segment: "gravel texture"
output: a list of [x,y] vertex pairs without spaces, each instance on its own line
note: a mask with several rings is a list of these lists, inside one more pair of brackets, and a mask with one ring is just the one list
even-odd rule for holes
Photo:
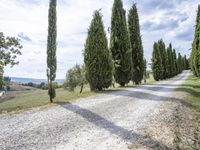
[[[58,149],[71,150],[115,150],[138,149],[155,149],[151,146],[159,145],[160,149],[170,149],[173,145],[173,133],[167,129],[158,127],[163,127],[162,116],[165,112],[164,110],[170,108],[172,104],[171,97],[175,101],[179,101],[179,97],[175,98],[173,96],[174,91],[188,76],[190,72],[186,71],[180,75],[167,81],[159,82],[158,84],[137,86],[138,87],[120,91],[108,93],[99,96],[87,98],[83,100],[78,100],[73,103],[65,105],[60,104],[60,105],[54,107],[42,109],[36,108],[32,110],[16,114],[8,115],[0,115],[0,150],[9,150],[14,149],[19,150],[29,150],[33,149],[50,150]],[[150,133],[156,133],[156,129],[160,131],[160,129],[164,130],[158,133],[164,136],[157,137],[147,132],[154,130]],[[169,109],[169,113],[165,114],[170,120],[170,114],[172,114]],[[163,139],[168,134],[168,139]],[[156,124],[151,122],[156,120]],[[152,124],[154,128],[151,130]]]

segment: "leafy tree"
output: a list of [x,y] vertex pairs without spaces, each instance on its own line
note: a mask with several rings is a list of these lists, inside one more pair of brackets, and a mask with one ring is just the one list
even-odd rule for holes
[[12,68],[15,64],[16,65],[20,62],[16,61],[17,56],[21,55],[22,54],[20,50],[22,49],[22,45],[20,43],[19,39],[18,39],[14,37],[5,37],[3,33],[1,31],[0,34],[0,88],[2,88],[3,83],[3,79],[4,67],[8,65],[10,65]]
[[78,86],[82,86],[82,84],[86,84],[87,83],[86,81],[83,67],[82,67],[79,65],[75,65],[74,67],[68,70],[66,76],[66,80],[64,84],[64,88],[71,90],[69,91],[74,91],[74,89]]
[[131,78],[132,66],[130,42],[126,21],[125,9],[124,11],[123,6],[123,5],[121,0],[114,0],[114,2],[112,10],[111,29],[110,45],[110,49],[112,53],[112,55],[114,62],[114,68],[115,66],[114,73],[115,81],[121,85],[121,86],[125,86],[125,84],[129,83],[129,82]]
[[156,81],[157,81],[161,80],[163,75],[163,71],[162,60],[159,48],[159,44],[155,42],[153,46],[152,61],[152,66],[153,76]]
[[104,27],[101,14],[99,11],[95,11],[94,14],[93,19],[90,25],[90,27],[88,31],[88,35],[85,46],[84,55],[85,70],[86,78],[89,83],[90,87],[92,91],[97,90],[101,90],[104,88],[108,88],[112,83],[113,64],[111,54],[108,48],[108,44],[105,31],[104,32]]
[[48,87],[48,92],[51,104],[53,102],[53,98],[55,98],[56,94],[56,93],[55,89],[53,85],[53,81],[54,81],[56,77],[57,63],[56,57],[56,53],[57,45],[56,47],[57,29],[57,16],[56,18],[57,13],[56,10],[57,0],[50,0],[49,6],[49,10],[48,23],[49,24],[48,28],[48,32],[47,49],[47,74],[49,89]]
[[198,77],[200,77],[200,20],[199,22],[200,18],[200,5],[198,5],[198,10],[197,14],[196,23],[195,32],[194,39],[192,47],[191,62],[191,67],[194,74],[195,75]]
[[128,26],[130,37],[131,46],[132,54],[133,69],[132,70],[132,80],[136,85],[140,83],[142,83],[141,82],[143,78],[144,67],[143,60],[143,50],[142,41],[140,33],[139,17],[138,14],[136,4],[134,3],[129,12],[128,19]]

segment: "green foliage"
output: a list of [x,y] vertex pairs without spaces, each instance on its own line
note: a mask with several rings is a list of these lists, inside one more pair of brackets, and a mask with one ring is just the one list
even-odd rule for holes
[[167,63],[168,61],[167,54],[165,46],[165,44],[162,39],[158,41],[158,48],[160,52],[162,63],[162,71],[161,69],[162,75],[160,77],[161,80],[164,79],[168,78],[167,77]]
[[179,72],[180,74],[177,64],[178,66],[177,61],[176,51],[177,50],[173,49],[173,57],[172,64],[173,62],[172,67],[173,73],[172,71],[173,76],[177,75]]
[[107,88],[111,85],[112,81],[113,65],[112,58],[110,52],[108,48],[108,44],[105,31],[104,30],[103,22],[101,13],[99,11],[95,11],[94,14],[93,19],[90,25],[90,27],[88,31],[88,35],[85,46],[84,55],[85,70],[86,78],[89,83],[90,87],[92,91],[97,90],[102,90],[103,88]]
[[12,68],[15,64],[16,65],[20,62],[16,61],[17,56],[21,55],[22,54],[20,50],[22,49],[22,45],[20,43],[19,39],[18,39],[14,37],[5,37],[3,33],[1,31],[0,34],[0,88],[2,88],[3,82],[3,76],[4,70],[4,66],[10,65]]
[[56,55],[56,47],[57,30],[56,21],[57,23],[56,10],[57,0],[50,0],[49,7],[48,24],[49,24],[48,28],[48,32],[47,49],[47,73],[49,88],[48,93],[50,98],[50,102],[53,102],[53,97],[54,99],[56,95],[55,90],[55,89],[52,84],[56,77],[57,64]]
[[161,80],[163,77],[163,71],[162,60],[159,47],[159,43],[157,43],[155,42],[153,46],[152,62],[152,66],[153,74],[154,79],[157,81]]
[[[52,99],[56,97],[56,92],[54,87],[53,84],[52,84],[48,90],[48,94],[50,97],[50,99]],[[52,102],[53,102],[53,101],[52,100]]]
[[192,50],[191,55],[190,65],[194,75],[200,77],[200,49],[199,44],[200,40],[199,42],[200,32],[200,21],[199,23],[200,17],[200,5],[198,5],[197,15],[196,20],[195,31],[194,38],[192,46]]
[[178,53],[177,64],[178,68],[177,66],[177,72],[180,73],[184,70],[184,58],[180,55],[182,54]]
[[185,54],[183,60],[184,58],[183,62],[184,60],[184,69],[187,70],[189,69],[189,58],[188,60]]
[[194,39],[192,47],[191,60],[191,67],[193,72],[195,76],[200,77],[200,21],[199,23],[200,17],[200,5],[198,5],[198,12],[197,14],[196,25]]
[[132,80],[136,85],[140,83],[142,83],[141,82],[143,78],[144,67],[143,60],[143,49],[141,36],[140,31],[139,18],[137,10],[136,4],[134,3],[129,12],[128,19],[128,27],[129,31],[130,39],[132,54],[132,62],[133,66],[132,71]]
[[20,43],[19,39],[18,39],[14,37],[5,37],[3,33],[1,31],[0,33],[0,58],[1,66],[11,65],[11,67],[19,63],[20,62],[16,61],[16,57],[20,55],[21,55],[21,51],[20,50],[22,49],[22,45]]
[[64,86],[65,89],[69,89],[70,91],[74,91],[74,90],[77,86],[81,86],[82,84],[86,84],[87,82],[85,78],[84,69],[84,67],[82,67],[79,65],[75,65],[74,67],[68,70],[66,76],[66,80],[63,86]]
[[[40,89],[44,90],[48,90],[48,84],[44,83],[46,82],[42,82],[39,84],[37,84],[35,83],[30,82],[28,83],[21,84],[24,86],[28,86]],[[59,86],[58,87],[57,82],[53,82],[53,86],[56,88],[60,87]]]
[[178,57],[179,58],[177,58],[175,49],[172,50],[172,44],[170,43],[166,51],[165,44],[162,40],[162,39],[157,42],[155,42],[153,47],[152,62],[152,67],[154,79],[157,81],[173,77],[178,74],[182,72],[184,69],[188,68],[188,61],[185,55],[185,59],[184,59],[179,52]]
[[147,72],[147,62],[145,58],[143,61],[143,69],[144,67],[143,74],[144,81],[146,84],[147,75],[148,77]]
[[130,41],[127,28],[125,10],[123,9],[123,5],[121,0],[114,0],[113,8],[112,9],[111,28],[110,47],[111,53],[112,51],[112,55],[114,62],[114,67],[115,67],[114,71],[114,75],[115,81],[121,85],[121,86],[125,86],[125,84],[129,83],[132,73],[132,61],[131,54]]
[[167,77],[169,78],[173,77],[173,57],[172,48],[172,44],[170,43],[168,48],[167,49],[167,56],[168,60],[167,69]]

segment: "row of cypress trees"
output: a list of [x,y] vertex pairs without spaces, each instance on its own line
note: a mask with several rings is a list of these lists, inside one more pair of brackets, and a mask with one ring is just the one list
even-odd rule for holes
[[185,54],[184,58],[180,53],[176,54],[176,50],[172,48],[172,44],[170,43],[168,47],[166,48],[165,44],[161,38],[158,42],[155,42],[153,46],[152,61],[152,66],[153,76],[156,81],[162,80],[173,77],[180,73],[185,69],[188,69],[189,67],[188,59],[187,59]]
[[108,88],[113,82],[113,80],[122,86],[124,86],[132,80],[135,84],[139,84],[143,78],[144,67],[143,50],[141,37],[140,32],[139,19],[137,11],[136,4],[133,4],[129,12],[128,21],[126,19],[126,13],[123,7],[123,4],[121,0],[114,0],[112,11],[111,25],[110,36],[110,46],[108,49],[108,42],[106,36],[102,19],[102,15],[99,11],[95,11],[93,17],[92,21],[90,25],[84,51],[84,58],[86,78],[90,85],[91,90],[101,90],[104,88]]
[[191,68],[195,76],[199,77],[200,79],[200,5],[198,5],[198,8],[196,21],[195,32],[194,39],[192,47],[191,59],[190,63],[191,61]]

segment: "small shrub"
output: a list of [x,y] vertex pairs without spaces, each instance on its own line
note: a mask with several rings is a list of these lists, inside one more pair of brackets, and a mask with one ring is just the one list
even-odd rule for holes
[[84,67],[82,67],[79,65],[75,65],[74,67],[68,70],[66,76],[66,80],[64,84],[63,85],[64,88],[69,90],[70,91],[74,91],[74,89],[78,86],[80,86],[86,83],[84,72]]

